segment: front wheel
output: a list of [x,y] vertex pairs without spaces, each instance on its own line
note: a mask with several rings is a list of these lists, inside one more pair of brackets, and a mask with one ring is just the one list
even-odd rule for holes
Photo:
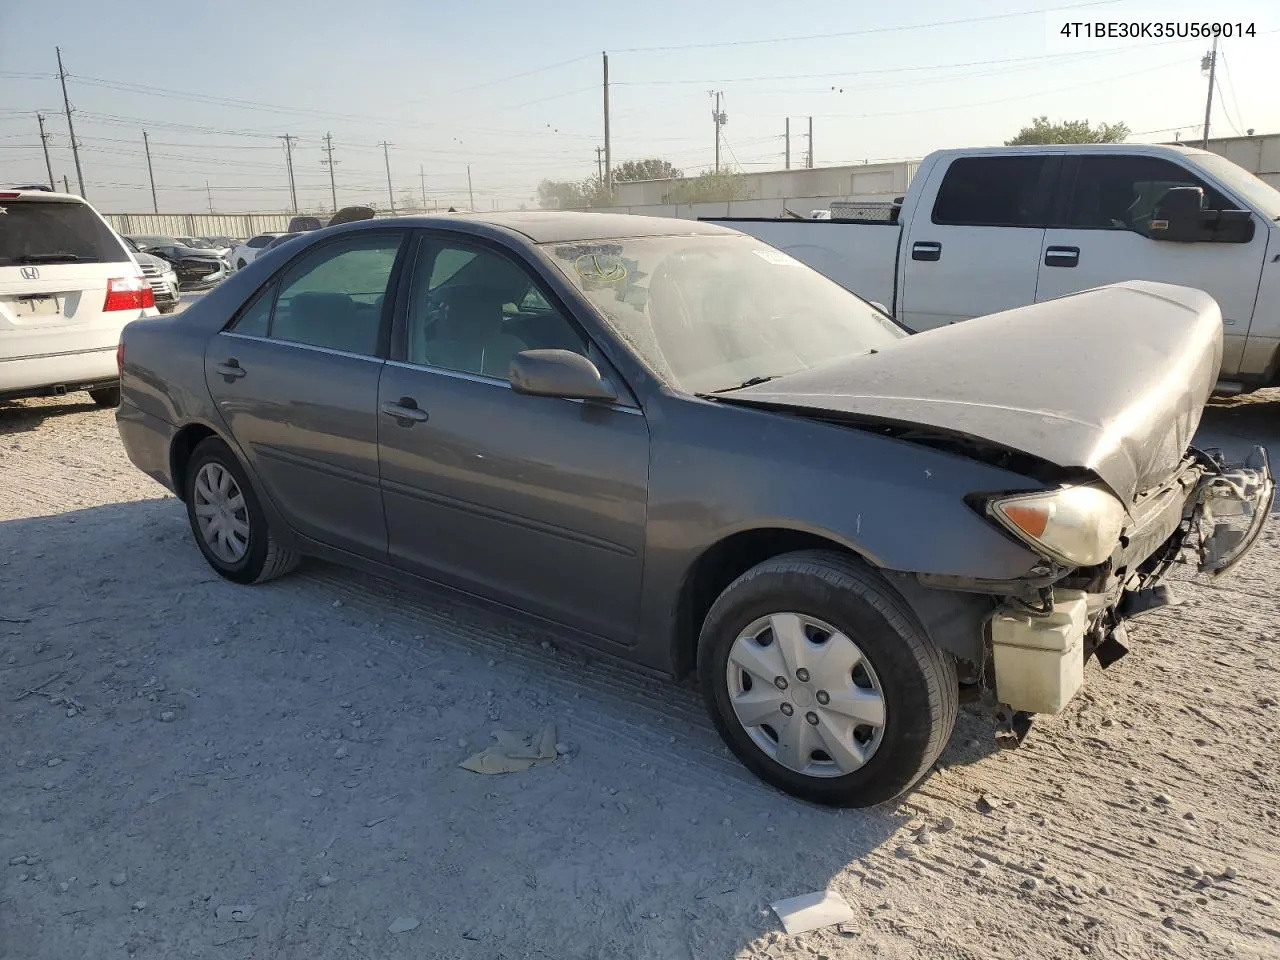
[[241,270],[245,268],[247,264],[244,258],[239,258],[237,265],[237,269]]
[[214,570],[226,579],[243,584],[264,582],[292,571],[299,564],[299,555],[282,544],[272,529],[243,468],[229,447],[220,439],[211,436],[197,446],[186,469],[185,497],[190,524],[200,550]]
[[702,628],[699,647],[699,671],[705,699],[717,729],[736,756],[762,779],[801,799],[833,806],[860,807],[883,802],[901,794],[924,776],[949,739],[958,711],[958,687],[954,661],[934,645],[908,606],[884,579],[855,559],[834,553],[807,550],[763,561],[733,582],[715,602]]

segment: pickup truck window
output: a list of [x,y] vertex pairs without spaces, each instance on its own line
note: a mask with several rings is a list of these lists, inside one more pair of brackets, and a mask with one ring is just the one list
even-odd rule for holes
[[932,222],[941,225],[1012,227],[1044,227],[1053,173],[1056,167],[1048,156],[995,156],[991,157],[962,157],[953,161],[943,177],[932,213]]
[[1065,227],[1146,231],[1156,206],[1167,191],[1175,187],[1201,187],[1204,191],[1204,207],[1213,210],[1231,209],[1235,206],[1219,192],[1179,165],[1158,157],[1113,155],[1081,157],[1067,210]]

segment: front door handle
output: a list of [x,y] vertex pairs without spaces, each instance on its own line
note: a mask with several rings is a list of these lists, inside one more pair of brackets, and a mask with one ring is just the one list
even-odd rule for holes
[[930,262],[939,260],[942,246],[940,242],[922,241],[916,241],[912,247],[911,256],[913,260]]
[[235,358],[230,358],[225,361],[215,366],[216,372],[225,378],[227,382],[246,376],[247,371],[243,369]]
[[1080,247],[1072,246],[1049,246],[1045,249],[1044,264],[1051,267],[1063,267],[1072,268],[1078,266],[1080,255]]
[[420,408],[412,397],[403,397],[398,401],[386,401],[381,404],[380,408],[383,413],[395,419],[404,426],[410,426],[416,422],[426,422],[429,418],[428,412]]

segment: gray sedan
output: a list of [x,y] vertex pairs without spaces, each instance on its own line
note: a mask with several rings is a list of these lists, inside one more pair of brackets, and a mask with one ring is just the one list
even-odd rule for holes
[[184,500],[198,548],[219,575],[249,585],[292,571],[303,554],[461,590],[552,624],[563,636],[674,676],[697,672],[713,722],[737,757],[767,781],[801,798],[842,806],[878,803],[905,791],[931,767],[950,736],[961,696],[989,704],[997,732],[1018,741],[1032,713],[1060,711],[1081,686],[1088,657],[1109,663],[1125,652],[1125,619],[1168,602],[1160,577],[1188,549],[1207,574],[1225,573],[1259,536],[1274,490],[1264,451],[1237,465],[1188,447],[1219,365],[1222,321],[1215,302],[1193,289],[1146,283],[1122,284],[910,337],[878,310],[779,251],[730,230],[686,221],[592,214],[533,214],[368,220],[316,231],[262,256],[175,319],[139,320],[123,333],[120,432],[132,461]]

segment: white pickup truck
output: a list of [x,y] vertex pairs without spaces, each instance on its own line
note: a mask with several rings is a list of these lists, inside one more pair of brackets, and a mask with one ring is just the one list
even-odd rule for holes
[[713,221],[753,235],[817,269],[865,299],[881,305],[909,330],[920,331],[1118,281],[1137,279],[1172,282],[1205,290],[1218,301],[1224,320],[1224,351],[1218,389],[1232,393],[1280,383],[1280,192],[1223,157],[1196,149],[1169,146],[1115,144],[943,150],[924,159],[902,201],[863,219],[717,219]]

